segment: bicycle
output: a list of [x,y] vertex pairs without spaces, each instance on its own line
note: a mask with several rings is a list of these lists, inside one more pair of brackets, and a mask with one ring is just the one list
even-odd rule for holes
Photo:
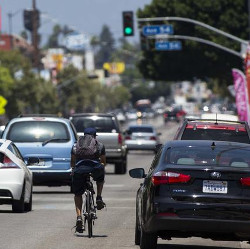
[[97,208],[95,204],[95,200],[94,197],[95,193],[93,185],[93,181],[91,177],[91,173],[87,174],[86,175],[86,189],[84,193],[85,199],[85,201],[83,207],[84,226],[84,230],[86,230],[86,222],[88,226],[88,236],[90,239],[93,235],[93,228],[94,222],[97,218],[96,214],[96,210]]

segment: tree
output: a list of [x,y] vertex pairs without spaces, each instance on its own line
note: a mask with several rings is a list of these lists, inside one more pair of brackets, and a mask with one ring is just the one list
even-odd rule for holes
[[105,24],[102,28],[102,30],[99,39],[100,48],[96,55],[96,57],[95,59],[97,68],[102,68],[104,63],[106,62],[110,62],[112,53],[114,52],[115,41],[111,32],[108,26],[106,25]]
[[[216,48],[196,42],[187,41],[183,41],[183,50],[172,52],[167,51],[163,52],[158,52],[153,50],[153,45],[154,41],[150,41],[150,50],[142,52],[144,57],[139,64],[139,68],[145,78],[157,80],[177,81],[178,80],[191,80],[195,77],[202,79],[213,78],[218,78],[222,82],[226,82],[226,85],[232,82],[231,70],[233,67],[238,68],[242,68],[242,59]],[[223,0],[219,1],[203,0],[153,0],[151,4],[146,6],[143,10],[139,9],[137,13],[138,18],[149,17],[155,17],[176,16],[190,18],[197,20],[239,37],[243,39],[247,39],[248,27],[247,1],[237,0]],[[185,35],[203,38],[208,40],[239,51],[241,46],[237,43],[202,27],[188,23],[182,22],[168,22],[173,25],[175,35]],[[162,22],[154,22],[154,24],[162,24]]]
[[59,47],[58,38],[62,30],[61,29],[60,25],[55,25],[53,28],[53,32],[49,37],[46,47],[51,48],[55,48]]

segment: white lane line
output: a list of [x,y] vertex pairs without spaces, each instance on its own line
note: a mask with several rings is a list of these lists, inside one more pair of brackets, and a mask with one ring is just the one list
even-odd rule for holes
[[250,248],[250,244],[246,241],[242,241],[244,242],[240,242],[240,248]]

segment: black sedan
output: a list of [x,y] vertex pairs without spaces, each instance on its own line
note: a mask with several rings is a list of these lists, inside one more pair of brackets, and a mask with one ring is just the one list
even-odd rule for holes
[[169,240],[173,237],[184,238],[193,236],[218,240],[250,241],[250,145],[238,143],[219,141],[171,141],[160,147],[147,174],[145,172],[143,168],[137,168],[130,170],[130,176],[134,178],[145,178],[137,192],[136,207],[136,215],[135,244],[140,245],[140,249],[153,249],[157,247],[157,239],[160,238]]

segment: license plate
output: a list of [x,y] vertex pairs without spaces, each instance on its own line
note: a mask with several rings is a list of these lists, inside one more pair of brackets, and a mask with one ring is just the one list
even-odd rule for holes
[[228,190],[228,185],[227,181],[216,181],[204,180],[203,183],[203,192],[206,193],[221,193],[226,194]]

